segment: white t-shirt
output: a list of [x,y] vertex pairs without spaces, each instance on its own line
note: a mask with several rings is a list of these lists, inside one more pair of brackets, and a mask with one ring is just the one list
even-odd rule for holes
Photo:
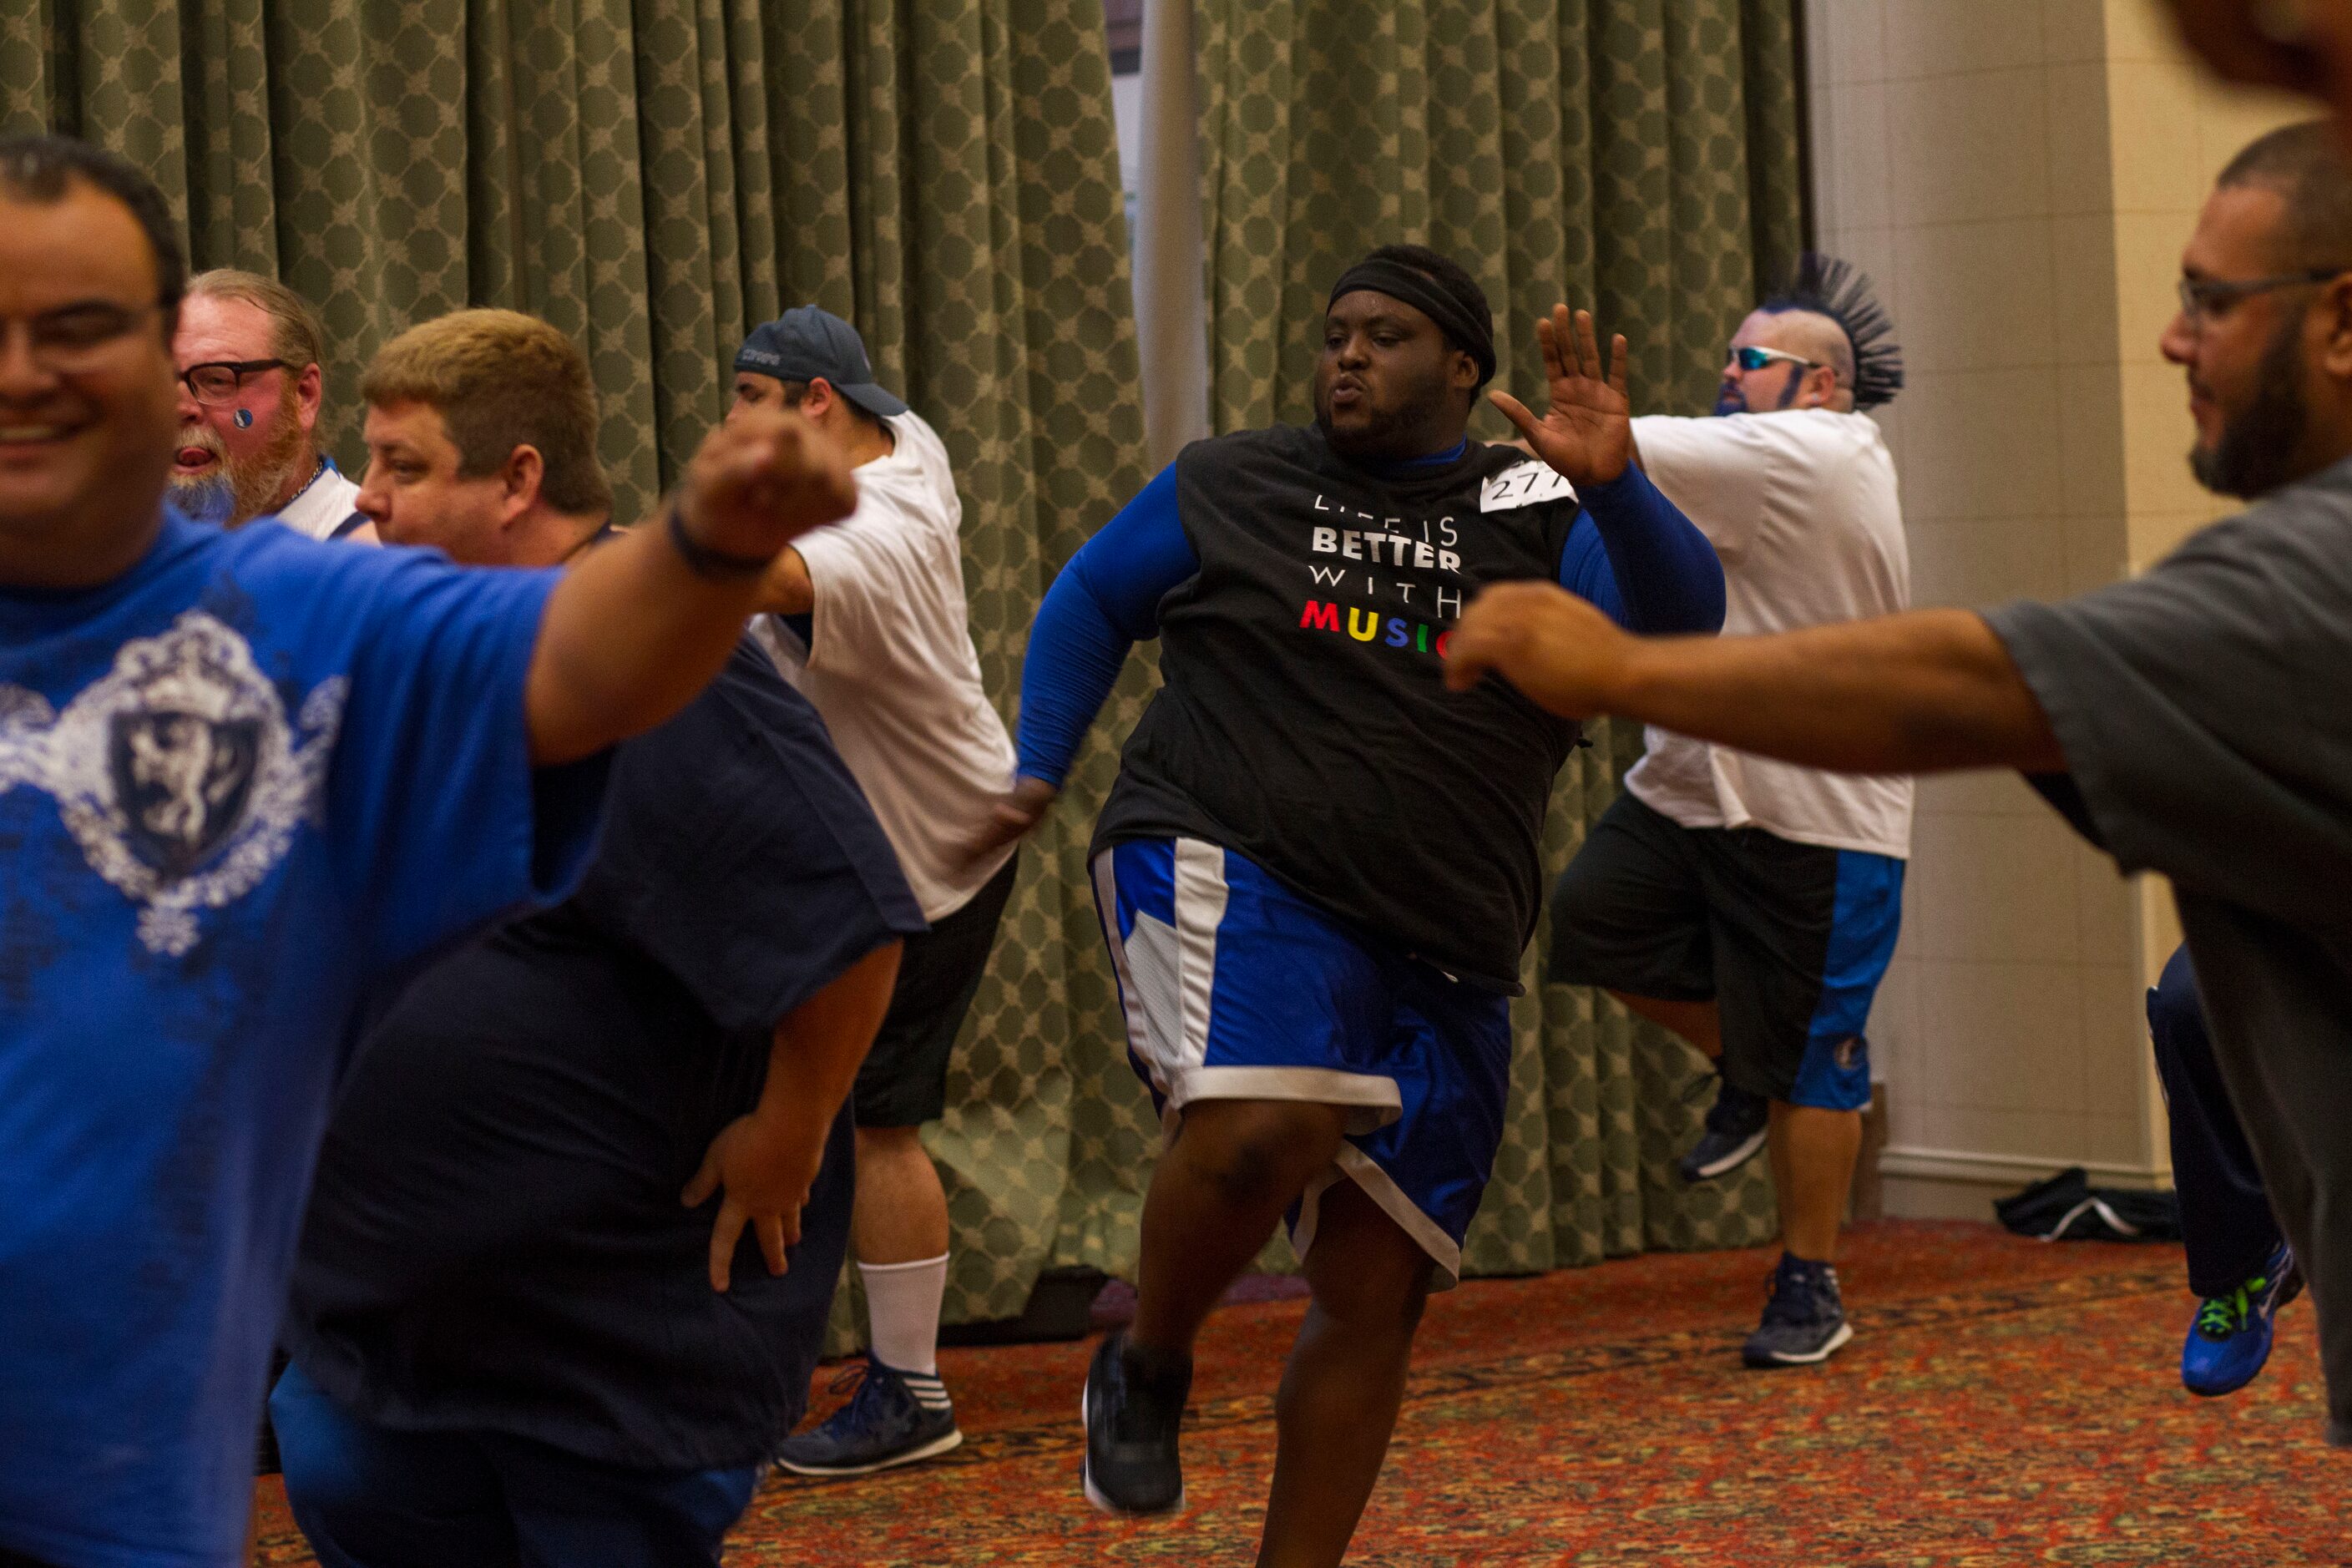
[[[1903,611],[1909,604],[1908,561],[1895,469],[1878,426],[1864,414],[1811,409],[1697,418],[1646,416],[1633,420],[1635,444],[1647,474],[1711,541],[1723,563],[1728,593],[1724,635],[1770,633]],[[1791,841],[1908,858],[1914,787],[1908,776],[1843,776],[1788,764],[1650,728],[1647,754],[1626,776],[1627,790],[1659,813],[1687,827],[1759,827]]]
[[893,453],[855,470],[860,499],[853,515],[794,541],[814,584],[813,651],[775,616],[759,616],[754,631],[788,679],[815,704],[891,843],[926,919],[935,921],[961,907],[1012,858],[1013,846],[965,870],[954,865],[956,849],[978,833],[995,797],[1011,785],[1017,758],[1004,725],[984,692],[969,626],[959,537],[961,511],[945,447],[930,426],[911,412],[887,421],[897,441]]
[[339,537],[351,541],[372,543],[380,542],[373,522],[364,521],[340,535],[338,531],[357,514],[356,500],[361,487],[341,474],[331,460],[324,463],[312,480],[276,514],[277,521],[316,540],[327,541]]

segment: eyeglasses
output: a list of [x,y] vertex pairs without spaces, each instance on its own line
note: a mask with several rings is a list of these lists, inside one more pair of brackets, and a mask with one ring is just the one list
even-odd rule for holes
[[2177,286],[2181,316],[2192,329],[2216,317],[2248,297],[2279,289],[2329,281],[2352,268],[2333,267],[2243,280],[2223,280],[2181,278]]
[[1730,352],[1730,356],[1744,373],[1762,370],[1774,361],[1783,361],[1806,368],[1818,368],[1820,363],[1786,352],[1754,346],[1736,346]]
[[268,370],[291,368],[287,361],[272,358],[232,362],[209,362],[192,366],[178,377],[198,402],[210,405],[223,405],[235,401],[246,376]]
[[[133,308],[107,301],[85,301],[24,319],[30,356],[36,364],[54,374],[72,374],[91,368],[145,320],[160,309],[160,303]],[[0,344],[5,344],[9,331],[9,321],[0,318]]]

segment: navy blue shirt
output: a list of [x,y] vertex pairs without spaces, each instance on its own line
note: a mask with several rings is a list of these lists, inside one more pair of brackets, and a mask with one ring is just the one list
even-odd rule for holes
[[724,1296],[709,1288],[705,1260],[719,1198],[688,1211],[677,1198],[716,1133],[758,1102],[776,1023],[877,946],[926,928],[887,839],[812,706],[747,641],[702,696],[667,724],[617,749],[606,833],[577,895],[557,909],[509,924],[425,973],[370,1037],[329,1131],[294,1279],[287,1346],[321,1388],[370,1419],[406,1430],[487,1430],[530,1437],[600,1462],[646,1468],[737,1468],[763,1460],[801,1414],[847,1240],[852,1158],[843,1122],[783,1277],[772,1277],[747,1231]]

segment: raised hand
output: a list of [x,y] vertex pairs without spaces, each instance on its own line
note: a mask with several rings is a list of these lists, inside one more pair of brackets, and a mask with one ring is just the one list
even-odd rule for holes
[[1521,581],[1496,584],[1480,592],[1450,636],[1445,658],[1445,681],[1452,690],[1470,690],[1489,674],[1501,676],[1538,706],[1562,717],[1583,719],[1605,711],[1609,692],[1633,639],[1591,603],[1552,584]]
[[709,434],[686,468],[675,498],[681,523],[695,543],[709,551],[747,561],[769,561],[797,535],[848,515],[856,508],[856,489],[845,456],[795,413],[778,406],[747,410]]
[[1540,420],[1515,397],[1499,388],[1488,392],[1489,399],[1517,428],[1536,455],[1578,487],[1605,483],[1619,477],[1632,460],[1633,448],[1626,375],[1629,349],[1623,335],[1613,336],[1605,371],[1590,312],[1558,304],[1538,325],[1538,337],[1549,384],[1549,408]]

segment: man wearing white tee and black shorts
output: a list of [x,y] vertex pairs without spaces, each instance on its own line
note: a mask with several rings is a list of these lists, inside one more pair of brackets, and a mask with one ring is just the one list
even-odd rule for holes
[[[1864,1025],[1895,942],[1913,805],[1909,778],[1826,774],[1651,728],[1645,754],[1554,892],[1551,979],[1599,985],[1718,1061],[1722,1082],[1702,1138],[1679,1164],[1686,1182],[1717,1179],[1769,1144],[1784,1246],[1761,1324],[1742,1349],[1751,1367],[1817,1363],[1850,1339],[1832,1262],[1871,1089]],[[1732,342],[1714,418],[1643,417],[1633,421],[1639,462],[1715,545],[1727,578],[1727,635],[1766,633],[1901,611],[1908,606],[1908,565],[1895,471],[1876,423],[1856,410],[1888,401],[1901,386],[1900,357],[1865,278],[1840,260],[1807,255],[1790,288],[1747,317]]]
[[891,842],[931,931],[906,941],[890,1006],[856,1083],[856,1185],[852,1240],[868,1305],[871,1349],[856,1395],[821,1425],[784,1441],[778,1461],[800,1474],[853,1475],[932,1458],[962,1441],[935,1359],[950,1243],[947,1199],[918,1131],[943,1114],[949,1057],[983,973],[1018,868],[1013,845],[968,865],[962,855],[1012,778],[1016,759],[1003,723],[986,696],[969,628],[961,554],[961,506],[945,447],[929,425],[875,381],[865,346],[851,324],[811,304],[753,330],[738,353],[730,418],[767,404],[793,407],[854,465],[860,500],[851,518],[801,537],[771,574],[766,608],[753,630],[788,679],[814,703]]

